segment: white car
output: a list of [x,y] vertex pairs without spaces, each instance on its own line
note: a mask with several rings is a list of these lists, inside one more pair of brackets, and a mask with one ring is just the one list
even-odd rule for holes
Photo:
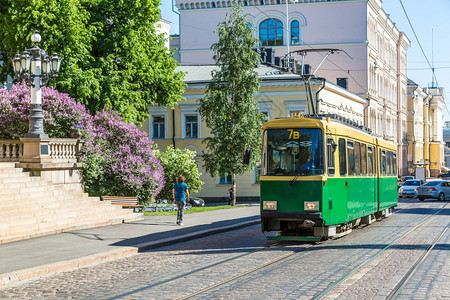
[[421,180],[413,179],[408,179],[410,180],[406,180],[403,185],[399,188],[398,193],[399,198],[406,197],[408,197],[413,198],[417,196],[417,190],[420,185],[421,187],[422,182]]

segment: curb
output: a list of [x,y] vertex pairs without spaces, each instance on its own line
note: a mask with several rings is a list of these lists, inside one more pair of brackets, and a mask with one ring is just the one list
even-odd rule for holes
[[162,239],[160,240],[138,244],[87,256],[70,260],[53,263],[26,269],[15,271],[8,273],[0,274],[0,287],[4,287],[13,283],[59,272],[73,270],[109,260],[126,257],[149,250],[182,242],[232,230],[238,229],[253,225],[260,224],[259,215],[257,220],[248,221],[226,226],[204,230],[175,237]]

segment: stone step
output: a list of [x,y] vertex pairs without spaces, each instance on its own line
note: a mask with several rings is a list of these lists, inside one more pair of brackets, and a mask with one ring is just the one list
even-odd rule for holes
[[56,190],[52,191],[42,191],[31,193],[26,194],[22,194],[0,195],[0,210],[7,209],[11,207],[17,207],[27,209],[33,208],[36,209],[51,205],[54,203],[58,203],[61,205],[69,205],[74,202],[77,202],[81,204],[89,203],[93,201],[101,202],[98,197],[88,197],[87,193],[83,193],[75,192],[69,193],[63,190]]
[[118,224],[125,222],[131,222],[141,220],[143,219],[143,214],[133,213],[129,213],[118,217],[117,216],[106,218],[97,219],[90,217],[82,219],[78,219],[78,223],[69,223],[68,221],[62,220],[56,223],[54,222],[41,222],[38,227],[34,224],[23,226],[14,230],[7,230],[0,228],[0,244],[11,242],[19,240],[67,231],[75,230]]
[[120,206],[110,205],[108,202],[100,201],[98,197],[86,197],[84,193],[80,195],[72,195],[72,198],[67,198],[71,195],[65,195],[66,198],[62,202],[60,199],[56,198],[39,199],[37,203],[28,203],[25,205],[19,200],[8,201],[3,203],[3,205],[0,209],[0,220],[19,219],[37,216],[37,217],[57,213],[62,216],[66,214],[66,212],[76,211],[81,212],[77,214],[80,215],[85,214],[86,212],[90,213],[92,210],[95,214],[99,212],[113,212],[120,213],[122,209]]
[[0,244],[17,240],[65,231],[108,225],[131,221],[141,220],[144,215],[134,213],[129,209],[122,209],[121,206],[111,205],[110,201],[100,201],[100,197],[91,197],[86,193],[82,193],[80,184],[54,184],[37,176],[33,176],[19,168],[15,168],[15,163],[0,163],[0,221]]

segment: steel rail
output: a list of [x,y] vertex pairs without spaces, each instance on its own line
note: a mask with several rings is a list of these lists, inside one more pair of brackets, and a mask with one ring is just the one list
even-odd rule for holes
[[427,248],[424,252],[414,264],[402,278],[397,284],[391,292],[385,299],[389,300],[397,297],[399,292],[401,291],[401,289],[408,280],[414,273],[418,267],[425,259],[432,250],[437,243],[442,237],[448,229],[448,224],[442,231],[435,239]]
[[[256,253],[268,250],[274,246],[281,244],[283,242],[278,242],[272,244],[268,246],[263,247],[244,254],[239,255],[213,263],[191,271],[157,282],[141,287],[125,293],[108,298],[106,298],[110,300],[123,298],[146,290],[158,286],[177,280],[184,278],[187,276],[194,274],[198,272],[212,268],[222,264],[230,262],[247,256]],[[299,249],[292,251],[296,252],[286,255],[282,257],[290,256],[302,250],[309,247],[302,247]],[[238,276],[233,277],[233,280],[242,276],[236,275]],[[268,265],[269,265],[275,262],[269,262]],[[220,285],[219,283],[214,286]],[[230,279],[226,282],[231,281]]]
[[333,289],[338,285],[343,282],[349,277],[353,274],[358,271],[364,266],[370,262],[382,253],[391,247],[397,242],[426,223],[430,221],[436,215],[444,209],[448,205],[444,203],[444,205],[428,218],[418,223],[418,224],[396,239],[379,251],[370,257],[352,270],[343,276],[321,292],[312,298],[314,300],[320,299]]
[[313,245],[309,245],[296,250],[295,250],[291,253],[283,256],[271,261],[240,274],[234,276],[226,280],[222,281],[203,289],[191,294],[184,297],[177,299],[180,300],[185,300],[203,293],[217,287],[228,283],[242,277],[260,270],[266,267],[281,261],[297,254],[301,252],[305,251],[310,248],[314,246]]
[[[184,273],[167,279],[153,283],[125,293],[108,298],[111,300],[115,299],[119,299],[144,291],[170,282],[184,278],[189,275],[191,275],[201,271],[206,270],[231,261],[236,260],[249,255],[259,252],[264,251],[275,245],[281,244],[283,242],[278,242],[265,247],[254,250],[254,251],[216,262],[189,272]],[[201,294],[219,286],[224,285],[230,282],[247,275],[258,271],[266,267],[286,259],[290,257],[308,250],[317,244],[311,245],[303,246],[294,250],[290,253],[268,262],[264,264],[254,268],[250,270],[234,276],[228,279],[221,281],[206,288],[200,290],[194,293],[181,298],[179,299],[188,299],[197,295]],[[397,209],[392,213],[394,214],[403,209]],[[417,204],[416,203],[406,207],[409,208]]]

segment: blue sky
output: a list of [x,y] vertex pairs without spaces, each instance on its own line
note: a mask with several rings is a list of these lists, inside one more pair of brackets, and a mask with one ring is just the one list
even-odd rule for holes
[[[434,66],[437,82],[440,87],[444,87],[446,91],[446,107],[444,107],[444,116],[445,120],[450,121],[450,0],[401,0],[414,30],[430,64]],[[405,14],[402,8],[400,0],[383,0],[383,8],[390,17],[400,31],[405,32],[411,42],[408,52],[408,77],[421,86],[425,87],[432,82],[432,73],[425,57],[420,48],[416,38]],[[171,34],[178,34],[179,30],[179,26],[178,15],[172,12],[172,0],[162,0],[161,10],[162,18],[171,22]]]

